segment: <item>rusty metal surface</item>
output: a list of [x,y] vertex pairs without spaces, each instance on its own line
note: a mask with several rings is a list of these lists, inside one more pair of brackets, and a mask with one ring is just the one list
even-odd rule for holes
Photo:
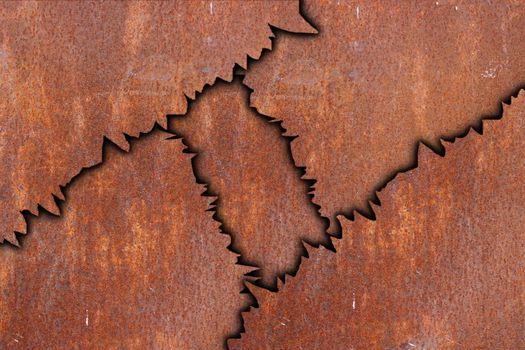
[[420,147],[418,168],[398,176],[379,193],[382,207],[374,207],[378,220],[372,221],[359,216],[354,223],[342,218],[343,238],[335,242],[337,254],[323,248],[309,250],[310,258],[304,261],[296,277],[290,278],[277,294],[253,286],[260,307],[244,314],[246,332],[240,340],[231,340],[230,349],[521,349],[525,346],[525,186],[525,90],[505,111],[502,120],[484,122],[484,136],[471,131],[464,139],[445,145],[446,154],[443,159],[424,146]]
[[274,287],[277,276],[294,271],[303,250],[302,240],[317,244],[325,239],[326,223],[321,220],[317,211],[307,196],[308,184],[300,179],[301,173],[291,162],[289,146],[289,140],[282,136],[280,127],[248,107],[249,91],[236,78],[232,84],[220,83],[204,92],[192,105],[187,115],[169,119],[169,129],[183,137],[193,151],[197,153],[194,165],[201,180],[208,184],[210,192],[218,196],[217,211],[233,239],[233,248],[241,252],[243,260],[261,268],[260,274],[265,285]]
[[[332,221],[331,233],[337,232],[336,215],[367,210],[375,189],[398,170],[411,164],[416,143],[420,140],[440,149],[439,137],[460,133],[469,125],[477,125],[483,116],[497,114],[498,103],[525,81],[525,6],[524,2],[376,1],[305,1],[304,11],[320,30],[319,36],[281,36],[275,51],[249,69],[244,83],[255,90],[249,101],[262,113],[283,121],[289,135],[300,135],[292,144],[293,158],[279,125],[247,107],[248,93],[238,80],[229,85],[221,83],[199,96],[187,115],[167,122],[166,115],[187,113],[187,99],[219,77],[230,82],[235,62],[246,68],[246,54],[258,59],[262,49],[271,47],[269,24],[293,32],[315,32],[300,15],[297,1],[196,1],[184,2],[0,2],[0,205],[1,239],[17,244],[13,231],[26,232],[21,210],[38,213],[38,204],[54,214],[60,212],[52,196],[63,198],[60,186],[67,184],[81,169],[99,163],[104,136],[126,151],[129,147],[127,137],[150,131],[155,123],[181,134],[199,156],[193,161],[196,174],[218,198],[216,211],[244,262],[258,265],[263,285],[273,287],[277,276],[295,271],[305,241],[315,245],[327,239],[322,214]],[[376,223],[360,217],[355,223],[342,218],[345,239],[337,242],[338,253],[311,249],[311,257],[277,295],[253,286],[261,308],[245,314],[247,334],[231,344],[234,349],[467,348],[525,348],[525,300],[524,193],[524,96],[507,111],[505,119],[486,128],[486,136],[471,135],[450,147],[445,159],[423,151],[419,168],[399,177],[381,193]],[[140,348],[221,349],[225,338],[240,330],[238,311],[248,306],[248,295],[239,293],[248,267],[235,264],[236,256],[226,248],[231,242],[207,210],[214,199],[203,196],[180,140],[164,140],[169,134],[157,130],[137,141],[128,155],[110,146],[105,164],[74,180],[68,189],[63,216],[35,219],[21,250],[0,245],[0,348]],[[308,198],[308,185],[295,165],[307,168],[306,178],[317,179],[314,201],[322,207],[320,214]]]
[[152,129],[155,122],[166,126],[166,114],[185,114],[187,102],[185,95],[192,97],[207,84],[213,84],[217,77],[230,81],[235,62],[245,67],[247,55],[258,59],[263,48],[270,48],[272,33],[268,24],[290,31],[309,32],[314,31],[300,15],[297,1],[192,1],[148,2],[2,1],[0,5],[0,160],[0,177],[3,181],[0,193],[1,228],[0,237],[16,244],[13,231],[26,232],[25,223],[19,212],[26,209],[36,215],[38,203],[51,212],[58,212],[52,196],[62,197],[59,185],[65,185],[84,167],[92,166],[101,160],[101,149],[104,135],[125,150],[129,146],[124,134],[135,136]]
[[240,329],[239,309],[247,305],[247,294],[240,294],[242,275],[253,268],[236,265],[237,256],[226,249],[231,238],[219,231],[219,222],[212,220],[213,213],[207,210],[214,198],[200,196],[205,187],[197,184],[191,169],[191,155],[182,153],[184,147],[180,140],[165,140],[172,135],[158,130],[134,143],[129,154],[112,147],[107,148],[106,162],[102,166],[75,180],[67,190],[68,201],[64,204],[62,217],[53,217],[49,215],[30,221],[32,234],[26,236],[20,249],[4,245],[0,249],[0,349],[222,349],[225,338]]
[[367,213],[372,194],[395,172],[413,163],[415,143],[421,139],[436,148],[440,147],[438,138],[445,135],[454,136],[470,125],[477,125],[482,116],[498,114],[498,102],[508,97],[514,89],[525,83],[525,3],[521,1],[327,1],[305,0],[303,4],[304,13],[319,30],[319,36],[280,36],[271,54],[251,67],[244,82],[255,90],[250,101],[261,113],[283,120],[289,135],[300,135],[291,145],[296,165],[307,167],[306,177],[318,180],[314,201],[321,206],[321,213],[331,219],[330,233],[338,232],[335,217],[339,213],[349,214],[354,208]]

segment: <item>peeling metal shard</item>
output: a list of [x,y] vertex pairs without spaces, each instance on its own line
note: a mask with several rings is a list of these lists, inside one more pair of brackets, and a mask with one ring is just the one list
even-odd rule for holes
[[292,144],[293,155],[298,166],[306,166],[306,177],[318,180],[314,199],[321,207],[321,214],[331,219],[330,233],[337,232],[336,215],[357,209],[366,212],[374,192],[389,176],[413,163],[413,150],[417,141],[423,140],[436,148],[440,147],[438,137],[456,135],[470,125],[477,125],[483,116],[498,114],[498,102],[510,95],[511,90],[525,83],[525,3],[521,1],[459,2],[452,4],[448,1],[307,1],[303,5],[304,12],[319,29],[319,35],[302,37],[281,35],[269,57],[250,66],[245,83],[255,90],[250,101],[261,113],[280,119],[290,135],[300,135]]
[[240,330],[238,310],[248,305],[246,294],[241,294],[242,276],[252,268],[236,265],[237,255],[226,250],[231,238],[219,231],[219,223],[212,219],[213,212],[207,211],[213,198],[201,197],[204,187],[195,183],[189,154],[182,154],[183,146],[180,140],[164,140],[171,135],[157,130],[134,144],[129,155],[109,146],[106,164],[74,181],[67,191],[68,197],[62,217],[47,216],[31,221],[31,234],[26,237],[22,250],[3,245],[0,249],[0,349],[223,349],[225,337]]
[[260,1],[121,2],[0,2],[0,154],[2,186],[0,190],[0,209],[1,213],[0,242],[5,239],[16,244],[15,231],[26,233],[25,221],[19,212],[26,209],[36,215],[38,203],[51,212],[59,213],[51,194],[62,197],[59,185],[65,185],[84,167],[89,167],[101,161],[101,149],[104,135],[125,150],[129,146],[123,133],[134,136],[152,129],[155,122],[166,126],[166,114],[183,114],[186,110],[186,95],[192,97],[207,84],[213,84],[217,77],[231,81],[234,63],[246,67],[246,55],[258,59],[262,49],[271,47],[269,24],[288,31],[309,32],[315,31],[300,15],[297,1],[264,2]]
[[304,261],[296,277],[290,278],[277,294],[255,287],[251,288],[261,307],[244,314],[246,332],[240,340],[230,340],[230,349],[521,349],[525,347],[525,148],[525,91],[506,108],[502,120],[484,122],[484,136],[472,132],[464,138],[446,146],[446,155],[442,159],[424,146],[420,147],[418,169],[397,176],[380,194],[382,207],[375,207],[377,222],[358,217],[354,223],[342,218],[343,238],[335,243],[337,254],[325,249],[310,249],[310,258]]
[[301,174],[289,159],[289,140],[283,137],[278,126],[248,107],[249,90],[236,79],[233,84],[221,84],[208,90],[193,104],[187,115],[170,119],[169,129],[183,137],[198,155],[193,163],[201,179],[208,184],[210,191],[218,196],[217,212],[225,224],[225,228],[232,236],[233,247],[242,253],[243,260],[260,267],[262,280],[265,285],[274,286],[278,275],[294,271],[303,250],[302,240],[316,244],[326,239],[324,223],[307,196],[308,184],[300,179]]

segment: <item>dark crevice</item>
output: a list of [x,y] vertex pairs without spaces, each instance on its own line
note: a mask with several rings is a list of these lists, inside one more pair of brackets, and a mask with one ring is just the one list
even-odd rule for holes
[[[315,24],[315,23],[309,16],[305,11],[304,6],[304,1],[300,0],[299,3],[299,13],[308,24],[317,30],[318,34],[321,33],[321,29],[318,24]],[[304,34],[300,33],[301,35],[310,37],[313,35],[308,34]]]
[[[231,233],[231,230],[217,211],[217,209],[221,204],[221,197],[210,188],[210,180],[208,179],[199,172],[196,163],[198,159],[199,155],[202,151],[195,148],[187,138],[176,130],[170,129],[168,131],[174,135],[173,139],[180,139],[185,146],[184,153],[192,154],[191,163],[192,171],[196,180],[196,183],[204,186],[205,191],[201,193],[201,196],[208,197],[213,199],[208,210],[209,211],[214,212],[212,218],[220,224],[219,228],[222,233],[228,235],[230,238],[230,243],[226,248],[235,254],[240,256],[241,252],[234,248],[233,242],[235,238]],[[238,257],[238,263],[242,265],[258,268],[260,267],[256,265],[242,262]]]
[[[306,167],[298,166],[293,156],[291,144],[298,136],[286,136],[287,130],[283,125],[283,121],[261,113],[254,107],[250,103],[250,97],[254,90],[243,84],[243,86],[248,91],[246,105],[249,109],[253,111],[254,115],[268,123],[276,126],[279,130],[280,135],[286,142],[286,146],[287,154],[290,164],[295,171],[297,176],[305,185],[306,189],[304,194],[309,200],[311,206],[315,213],[318,220],[322,221],[325,233],[329,226],[329,218],[322,216],[320,211],[321,207],[313,201],[315,188],[314,187],[317,180],[303,177],[306,175]],[[303,252],[302,256],[308,257],[307,251],[303,244],[303,242],[311,246],[318,247],[321,245],[330,250],[335,250],[332,242],[330,236],[326,234],[323,241],[312,241],[308,239],[302,239],[301,245]],[[300,261],[301,257],[298,258],[297,266]],[[290,272],[295,274],[297,270]]]
[[[297,136],[286,136],[286,129],[282,126],[282,122],[272,117],[259,113],[255,107],[250,106],[249,98],[253,90],[243,84],[242,85],[247,91],[245,103],[246,108],[252,111],[254,116],[260,118],[267,123],[278,128],[280,134],[286,142],[287,157],[297,176],[306,185],[304,193],[316,214],[317,218],[322,221],[325,229],[325,239],[319,242],[306,239],[298,241],[301,252],[294,261],[293,268],[276,276],[280,280],[281,284],[285,282],[286,276],[295,276],[303,258],[309,257],[306,245],[317,248],[321,245],[327,249],[336,252],[330,236],[326,232],[329,225],[329,219],[320,215],[320,206],[313,202],[315,179],[304,179],[306,168],[297,166],[292,154],[291,143]],[[169,126],[168,131],[180,138],[186,147],[185,152],[196,155],[191,159],[193,172],[197,182],[206,188],[202,195],[214,198],[213,205],[213,219],[220,223],[221,232],[230,236],[231,244],[226,248],[239,256],[237,264],[256,268],[245,275],[245,281],[271,291],[277,292],[279,283],[272,285],[264,284],[260,278],[261,274],[260,266],[256,263],[247,259],[238,247],[232,228],[228,225],[228,221],[218,213],[217,208],[221,207],[221,195],[213,190],[213,181],[205,176],[199,169],[197,162],[200,153],[204,152],[193,145],[189,139],[179,131]],[[228,335],[225,339],[225,345],[228,339],[237,338],[245,331],[242,313],[249,311],[253,307],[258,308],[259,306],[255,297],[247,287],[241,292],[248,294],[250,301],[248,305],[239,312],[240,327],[237,333]],[[240,81],[245,70],[237,64],[234,69],[235,73],[233,81]],[[189,103],[187,114],[183,116],[169,116],[183,118],[191,112],[193,105]],[[216,89],[227,82],[222,82],[214,85]]]
[[[331,235],[337,239],[342,239],[342,227],[340,222],[337,218],[338,215],[342,215],[351,221],[355,221],[356,213],[369,220],[376,221],[376,214],[371,205],[382,206],[377,194],[389,184],[399,174],[407,172],[417,168],[419,147],[425,146],[441,157],[445,156],[446,151],[441,141],[453,143],[456,139],[465,137],[469,133],[471,129],[477,132],[478,134],[483,135],[483,120],[500,120],[503,116],[503,103],[510,105],[512,97],[517,97],[520,90],[525,89],[525,83],[522,83],[501,98],[498,109],[495,115],[483,116],[475,123],[468,126],[461,132],[450,135],[441,136],[436,146],[434,146],[423,140],[413,143],[412,161],[407,165],[394,170],[384,178],[386,179],[377,185],[370,195],[368,205],[365,210],[355,209],[351,209],[339,212],[334,215],[335,234]],[[313,202],[315,189],[313,187],[317,180],[313,179],[304,179],[302,178],[306,173],[306,166],[298,166],[291,151],[291,142],[299,136],[284,136],[288,140],[290,160],[298,171],[302,180],[307,181],[309,186],[308,197],[316,209],[323,220],[328,219],[320,214],[320,206]],[[299,257],[296,270],[279,278],[285,284],[286,275],[294,277],[297,273],[303,258],[309,258],[307,249],[303,246],[303,254]],[[273,117],[264,115],[251,105],[248,100],[249,107],[254,108],[256,113],[271,122],[278,122],[283,135],[287,131],[282,125],[282,121],[278,121]],[[322,29],[315,25],[304,12],[303,3],[301,1],[300,11],[301,15],[315,28],[321,33]],[[250,282],[256,286],[255,288],[260,287],[275,293],[279,290],[267,288],[256,283]],[[329,238],[329,246],[324,247],[335,253],[337,251]],[[240,339],[243,331],[229,339]],[[278,41],[273,41],[273,50],[278,45]],[[313,37],[310,35],[299,35],[303,37]],[[248,87],[251,95],[254,90]],[[309,242],[304,242],[311,246]]]
[[[102,146],[100,162],[88,167],[84,167],[64,185],[59,185],[63,199],[52,194],[60,214],[54,214],[39,205],[36,215],[27,210],[21,211],[26,223],[26,233],[20,232],[14,232],[18,242],[18,246],[11,243],[5,244],[0,244],[0,249],[16,249],[24,245],[25,241],[32,231],[32,221],[37,218],[59,219],[66,207],[69,189],[78,179],[95,171],[105,163],[107,151],[113,148],[118,152],[127,153],[132,151],[133,144],[153,134],[157,129],[174,134],[174,138],[181,138],[186,148],[185,152],[196,154],[191,159],[192,169],[197,183],[205,186],[206,190],[201,195],[216,198],[211,204],[208,210],[213,211],[212,218],[220,224],[219,228],[221,233],[229,235],[231,242],[227,249],[238,256],[237,264],[256,268],[245,275],[244,283],[253,283],[263,288],[268,288],[257,280],[260,270],[256,263],[251,263],[242,257],[242,253],[233,248],[234,238],[229,232],[228,225],[217,213],[216,207],[220,205],[220,198],[209,189],[206,179],[200,174],[195,166],[195,161],[198,156],[198,150],[193,150],[183,137],[165,128],[156,121],[150,131],[144,132],[135,137],[124,134],[125,138],[129,145],[129,150],[124,150],[117,144],[104,136]],[[239,64],[234,64],[233,68],[234,76],[243,75],[253,62],[263,59],[266,51],[271,51],[275,44],[275,36],[282,32],[292,36],[305,37],[313,34],[293,33],[268,24],[274,34],[271,38],[272,48],[263,48],[259,60],[247,55],[247,69],[242,68]],[[231,338],[240,337],[240,334],[245,332],[242,313],[248,311],[252,307],[259,307],[257,300],[246,286],[240,293],[249,295],[247,306],[239,311],[239,320],[238,333],[225,335],[224,346],[227,349],[227,340]],[[168,123],[170,118],[183,116],[189,113],[194,101],[203,93],[213,86],[231,82],[218,77],[212,84],[205,84],[200,91],[196,91],[194,96],[185,95],[187,102],[187,110],[185,114],[177,115],[167,114]],[[291,164],[296,170],[298,175],[307,185],[306,195],[309,199],[313,198],[313,186],[316,181],[311,179],[302,179],[305,173],[305,167],[296,167],[291,152],[290,143],[295,137],[286,136]],[[284,282],[286,275],[296,276],[302,257],[309,257],[303,242],[299,242],[302,248],[302,253],[295,262],[293,271],[282,273],[278,278]],[[304,242],[316,248],[320,244],[335,252],[333,244],[328,234],[325,242]],[[328,228],[328,219],[321,216],[319,212],[320,207],[310,200],[315,209],[319,213],[319,217]],[[270,123],[277,122],[282,133],[286,131],[279,122],[268,116],[263,116]],[[249,94],[246,100],[246,106],[253,109],[259,115],[254,107],[250,107]],[[269,289],[277,292],[277,287]],[[301,4],[301,15],[303,13]]]
[[[185,147],[182,152],[192,155],[191,160],[191,166],[197,184],[201,185],[206,189],[200,196],[216,199],[210,203],[207,211],[213,212],[212,219],[219,223],[219,229],[221,234],[227,235],[231,239],[232,235],[225,230],[224,225],[216,212],[216,208],[219,198],[213,194],[208,189],[208,184],[199,177],[195,165],[195,159],[199,156],[187,143],[181,136],[175,133],[171,132],[156,124],[150,132],[142,133],[136,137],[127,136],[126,138],[130,146],[128,151],[123,150],[109,139],[104,138],[102,150],[102,158],[101,162],[91,167],[83,168],[77,175],[73,177],[69,183],[61,187],[64,199],[55,198],[56,203],[60,210],[61,214],[67,211],[67,201],[71,187],[83,176],[87,176],[105,164],[108,151],[122,153],[128,153],[132,152],[134,143],[148,138],[154,136],[156,132],[165,132],[174,136],[166,138],[166,140],[180,140]],[[239,293],[247,295],[247,302],[245,307],[240,310],[238,317],[237,331],[225,336],[223,345],[226,350],[227,347],[226,340],[244,331],[244,325],[242,319],[241,313],[249,310],[251,306],[258,307],[258,303],[252,293],[250,293],[248,289],[245,285]],[[26,210],[23,213],[27,223],[28,232],[29,234],[33,219],[61,220],[62,216],[50,212],[39,205],[39,216],[35,215]],[[19,248],[11,244],[0,245],[0,249],[17,249]],[[28,235],[22,234],[18,237],[22,246]],[[251,272],[244,275],[246,281],[251,281]],[[234,255],[239,255],[239,253],[227,247]],[[243,264],[237,261],[237,265],[244,265],[250,267],[252,265]]]
[[[286,136],[287,130],[283,125],[283,121],[261,113],[254,107],[250,103],[250,96],[254,90],[243,84],[242,86],[248,91],[246,103],[246,107],[252,111],[254,115],[269,124],[274,125],[278,128],[281,137],[285,140],[286,144],[287,157],[290,165],[295,171],[296,175],[305,185],[305,195],[314,212],[317,219],[321,221],[324,228],[324,239],[320,241],[314,241],[307,238],[302,239],[298,243],[300,247],[301,254],[297,256],[292,269],[276,276],[284,283],[286,275],[295,276],[299,268],[300,263],[303,257],[308,258],[308,253],[304,244],[318,248],[320,245],[335,252],[335,248],[327,231],[329,224],[329,219],[321,215],[320,206],[313,201],[314,196],[313,192],[315,191],[314,186],[317,180],[303,177],[306,175],[306,167],[297,166],[291,148],[291,143],[298,136]],[[269,286],[265,285],[260,281],[254,281],[256,285],[273,291],[277,290],[276,286]]]
[[[124,150],[116,143],[104,136],[102,144],[101,160],[92,166],[84,167],[65,184],[59,186],[63,199],[51,194],[59,210],[58,214],[54,214],[38,204],[36,215],[27,210],[20,211],[26,223],[26,232],[15,232],[15,236],[19,244],[0,244],[1,249],[12,249],[22,246],[25,240],[31,233],[32,220],[39,217],[59,219],[60,215],[64,212],[70,187],[82,176],[86,176],[100,167],[105,163],[108,150],[112,148],[118,152],[127,153],[131,151],[134,142],[147,137],[157,131],[169,131],[156,121],[149,132],[140,133],[135,138],[124,133],[125,140],[129,146],[129,150]],[[220,224],[219,228],[222,234],[230,236],[231,243],[227,248],[233,253],[239,255],[237,264],[259,268],[254,264],[244,260],[240,252],[234,249],[233,238],[224,221],[218,214],[216,209],[220,204],[220,198],[210,190],[206,181],[199,173],[195,165],[195,161],[198,155],[185,141],[180,135],[174,133],[173,139],[180,138],[186,147],[184,153],[195,154],[191,159],[192,169],[197,183],[204,186],[205,190],[201,195],[207,197],[217,198],[210,205],[209,211],[213,212],[212,218]],[[249,295],[249,301],[246,307],[239,311],[239,330],[233,334],[226,335],[224,341],[224,347],[227,348],[227,340],[244,332],[244,323],[241,314],[252,307],[259,307],[256,299],[246,286],[240,293]],[[297,171],[298,176],[307,184],[307,196],[311,199],[315,180],[302,179],[306,169],[295,166],[295,162],[291,157],[290,143],[294,137],[286,137],[291,161]],[[231,83],[218,77],[212,84],[205,84],[200,91],[196,91],[195,96],[185,95],[188,103],[187,114],[192,106],[192,102],[204,91],[220,82]],[[279,277],[284,283],[286,274],[293,275],[297,272],[302,256],[308,257],[308,252],[301,241],[302,253],[297,259],[296,266],[290,273],[284,273]],[[272,38],[272,48],[275,43],[274,38],[277,33],[284,32],[294,36],[308,36],[312,34],[294,33],[283,30],[268,24],[274,34]],[[327,235],[326,242],[312,242],[304,241],[309,245],[317,247],[321,244],[329,249],[335,250],[330,239]],[[255,270],[245,275],[245,281],[253,282],[253,277],[258,276],[259,270]],[[277,122],[282,134],[286,131],[279,122],[268,116],[263,116],[270,123]],[[233,68],[234,76],[246,70],[236,63]],[[259,60],[247,55],[247,69],[253,61]],[[319,214],[319,218],[328,226],[328,219],[323,217]],[[311,23],[304,14],[300,3],[300,12],[307,22]],[[263,47],[260,58],[264,57],[265,51],[272,51]],[[319,213],[319,206],[310,201],[315,209]],[[249,109],[249,97],[245,103]],[[168,119],[175,115],[167,115]],[[262,287],[261,283],[254,282]]]
[[510,105],[511,99],[517,97],[520,91],[525,89],[525,82],[512,89],[506,94],[500,98],[496,114],[483,116],[475,122],[469,125],[460,132],[449,135],[440,136],[436,146],[424,140],[417,141],[413,145],[413,150],[409,164],[399,168],[386,175],[384,180],[376,186],[370,196],[367,211],[353,208],[335,213],[334,217],[336,218],[335,223],[337,231],[334,235],[337,239],[342,237],[341,225],[337,217],[339,214],[354,222],[356,213],[370,220],[376,220],[376,215],[371,204],[378,206],[382,205],[381,204],[377,194],[383,189],[398,175],[415,169],[418,165],[418,153],[420,147],[427,147],[439,156],[444,157],[446,153],[445,148],[442,142],[454,143],[456,139],[464,138],[472,130],[483,136],[483,122],[489,120],[500,120],[503,116],[503,104]]

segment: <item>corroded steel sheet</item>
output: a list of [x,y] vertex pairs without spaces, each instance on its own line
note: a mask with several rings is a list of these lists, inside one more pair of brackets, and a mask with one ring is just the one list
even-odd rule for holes
[[0,243],[5,239],[17,244],[13,231],[26,232],[25,223],[19,211],[26,210],[36,214],[38,203],[53,213],[58,213],[52,194],[60,198],[62,194],[59,185],[65,185],[84,167],[92,166],[100,161],[103,137],[107,137],[125,150],[129,146],[124,134],[136,136],[152,129],[155,122],[166,126],[166,114],[180,114],[186,111],[186,96],[192,97],[207,84],[213,84],[217,77],[230,81],[235,62],[245,68],[247,55],[258,59],[263,48],[270,48],[272,32],[267,24],[290,31],[315,32],[300,15],[297,1],[198,1],[142,2],[32,1],[0,2],[0,154],[2,186],[0,190]]
[[454,136],[470,125],[477,125],[483,116],[497,114],[499,101],[508,97],[514,89],[525,83],[525,3],[521,1],[327,1],[305,0],[303,4],[305,14],[319,30],[319,36],[281,36],[269,56],[250,67],[245,83],[255,90],[250,101],[261,113],[283,120],[289,135],[299,136],[291,145],[297,166],[306,166],[306,177],[318,180],[314,201],[321,206],[321,213],[331,219],[330,233],[338,232],[335,218],[338,213],[350,214],[353,209],[368,212],[370,200],[375,190],[397,171],[410,165],[414,159],[413,151],[417,141],[422,140],[438,149],[440,136]]
[[207,211],[213,198],[200,196],[205,186],[196,184],[191,165],[191,155],[182,153],[184,147],[180,140],[165,140],[172,135],[157,130],[134,144],[129,154],[109,146],[104,165],[74,181],[67,191],[68,201],[64,204],[62,217],[45,216],[31,221],[31,234],[24,238],[23,247],[19,249],[4,245],[0,249],[0,349],[221,349],[228,335],[239,331],[240,323],[238,310],[247,306],[247,294],[241,294],[243,274],[253,269],[235,264],[237,256],[226,249],[231,238],[219,231],[219,223],[212,218],[213,212]]
[[275,286],[276,276],[295,271],[300,256],[304,250],[302,240],[316,244],[326,239],[326,225],[308,198],[308,183],[300,179],[302,173],[294,165],[290,158],[289,139],[282,136],[280,126],[248,107],[249,90],[240,84],[240,79],[235,79],[233,84],[220,83],[204,92],[191,106],[187,115],[169,119],[169,130],[179,134],[198,155],[193,162],[200,179],[208,184],[209,191],[218,196],[217,212],[225,224],[225,229],[233,236],[233,248],[241,252],[243,261],[258,266],[264,285]]
[[506,107],[502,120],[484,122],[484,136],[471,131],[466,137],[446,146],[446,154],[443,159],[424,146],[420,147],[418,168],[398,176],[378,194],[383,206],[374,208],[378,220],[372,221],[359,216],[354,223],[343,218],[343,239],[335,241],[336,253],[323,249],[310,249],[310,258],[304,260],[296,277],[290,278],[277,294],[252,286],[260,307],[244,314],[246,332],[240,340],[229,341],[231,349],[471,349],[523,349],[525,345],[525,178],[525,90],[510,107]]

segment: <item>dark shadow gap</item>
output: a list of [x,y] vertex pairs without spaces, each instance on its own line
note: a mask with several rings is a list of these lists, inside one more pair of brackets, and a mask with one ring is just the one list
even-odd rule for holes
[[103,166],[107,158],[107,153],[110,149],[120,153],[128,153],[132,151],[132,147],[134,143],[147,138],[154,134],[155,131],[168,131],[155,122],[151,130],[147,132],[141,133],[136,137],[131,136],[124,134],[126,140],[130,146],[128,151],[122,149],[116,144],[106,137],[103,137],[101,156],[101,161],[93,166],[82,168],[66,185],[59,185],[60,190],[63,195],[63,199],[53,195],[55,203],[59,210],[59,214],[58,215],[47,210],[39,204],[37,208],[38,215],[32,214],[28,209],[21,212],[26,222],[27,233],[16,232],[18,243],[19,241],[19,246],[14,245],[9,242],[0,245],[0,249],[17,249],[23,247],[25,241],[32,231],[31,229],[33,220],[40,219],[58,219],[62,217],[62,213],[67,210],[67,202],[69,195],[69,190],[72,185],[76,183],[85,176],[89,176],[92,172],[96,171],[102,166]]
[[[227,235],[230,239],[230,244],[225,248],[234,254],[239,256],[240,253],[231,248],[233,239],[232,234],[226,228],[224,223],[219,216],[217,212],[217,208],[221,199],[209,190],[209,184],[199,176],[196,170],[195,161],[199,157],[199,153],[192,148],[184,137],[174,131],[167,131],[174,135],[166,140],[174,140],[176,139],[181,141],[185,147],[182,152],[191,155],[191,167],[197,184],[202,185],[205,189],[205,191],[201,193],[201,196],[209,198],[213,200],[209,205],[208,211],[213,212],[212,219],[219,223],[219,230],[221,234]],[[242,318],[241,313],[250,309],[251,306],[258,305],[255,298],[245,286],[241,291],[240,294],[247,294],[248,298],[246,306],[242,308],[238,316],[238,323],[235,327],[239,330],[225,336],[223,345],[226,350],[227,347],[227,339],[233,335],[237,334],[239,332],[244,330],[244,324]],[[257,268],[257,266],[244,264],[239,261],[235,264]],[[253,271],[244,275],[244,278],[250,280],[250,275]]]
[[[413,150],[409,164],[402,166],[386,175],[384,180],[379,183],[369,195],[367,208],[363,209],[352,208],[335,213],[336,219],[334,223],[335,229],[335,234],[331,235],[327,233],[329,242],[329,246],[321,245],[335,253],[336,250],[330,238],[342,239],[342,227],[340,222],[337,218],[338,214],[343,216],[351,221],[355,221],[356,213],[369,220],[375,221],[377,217],[372,205],[381,206],[381,203],[377,193],[383,189],[400,174],[408,172],[418,167],[418,153],[420,147],[427,147],[440,157],[445,157],[446,151],[442,141],[453,143],[456,139],[460,139],[466,137],[472,129],[478,134],[483,135],[483,121],[488,120],[500,120],[503,116],[503,103],[507,105],[511,105],[511,99],[517,97],[520,91],[525,89],[525,82],[523,82],[500,97],[498,111],[492,115],[483,115],[475,122],[467,126],[460,132],[448,135],[443,135],[438,138],[439,142],[435,145],[423,140],[416,141],[413,145]],[[329,219],[321,216],[319,211],[321,207],[317,204],[313,202],[315,195],[315,190],[313,187],[317,180],[313,179],[302,179],[306,172],[306,167],[298,166],[291,151],[291,142],[298,136],[287,136],[283,135],[287,140],[290,160],[293,164],[302,180],[308,182],[308,187],[311,191],[307,193],[308,197],[319,213],[320,218],[324,221]],[[285,284],[286,275],[294,277],[299,270],[303,257],[308,259],[308,252],[303,244],[303,253],[298,258],[296,270],[278,278]],[[276,119],[270,116],[266,116],[250,105],[250,101],[248,101],[248,106],[254,109],[256,114],[271,123],[278,123],[282,135],[286,130],[282,125],[282,121]],[[274,288],[269,288],[256,282],[249,282],[257,287],[263,288],[274,293],[279,291]],[[305,19],[309,17],[305,13],[301,2],[301,13]],[[241,339],[242,332],[229,339]],[[307,21],[320,32],[323,29],[313,25],[311,20]],[[312,245],[311,242],[303,242],[318,249],[319,245]],[[312,35],[301,35],[301,37],[308,38],[312,38]],[[279,41],[275,41],[273,48],[275,49],[278,45]],[[235,71],[239,75],[244,74],[244,71]],[[249,89],[251,94],[254,90],[245,85]]]

